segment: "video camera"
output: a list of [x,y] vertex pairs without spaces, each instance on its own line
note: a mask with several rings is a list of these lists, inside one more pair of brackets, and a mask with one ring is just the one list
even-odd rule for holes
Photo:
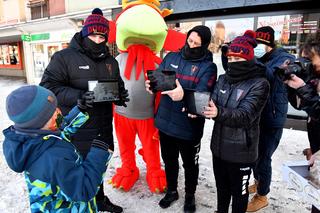
[[307,59],[309,58],[299,57],[295,62],[282,67],[277,69],[277,74],[282,81],[288,80],[290,79],[292,74],[294,74],[305,81],[308,81],[311,77],[312,79],[313,71],[313,66],[311,60]]

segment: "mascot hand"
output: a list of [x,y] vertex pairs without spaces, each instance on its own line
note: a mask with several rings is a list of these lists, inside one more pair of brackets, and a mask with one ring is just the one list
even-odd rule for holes
[[151,192],[160,193],[165,192],[167,188],[166,177],[164,170],[160,169],[159,170],[155,170],[149,171],[147,173],[147,182]]
[[130,169],[126,167],[121,167],[123,168],[117,168],[116,173],[116,175],[114,175],[111,181],[112,186],[116,188],[121,189],[125,191],[129,191],[138,179],[139,177],[139,169],[136,167],[132,169]]

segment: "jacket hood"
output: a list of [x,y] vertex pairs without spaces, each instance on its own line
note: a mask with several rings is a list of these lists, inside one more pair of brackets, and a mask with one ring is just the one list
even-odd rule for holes
[[84,53],[85,51],[85,49],[81,46],[83,46],[82,43],[82,38],[80,32],[77,32],[73,37],[70,42],[70,45],[69,46],[74,49],[75,49],[80,52]]
[[32,163],[50,147],[54,144],[54,140],[50,139],[46,140],[42,138],[52,132],[50,131],[43,131],[39,130],[35,131],[25,132],[20,131],[11,126],[3,131],[5,138],[3,145],[3,152],[8,165],[12,170],[19,173],[24,171],[28,169]]

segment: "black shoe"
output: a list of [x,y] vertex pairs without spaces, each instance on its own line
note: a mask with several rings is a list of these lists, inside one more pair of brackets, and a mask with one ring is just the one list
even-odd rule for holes
[[195,198],[194,194],[186,194],[185,197],[184,209],[184,213],[194,213],[196,211]]
[[168,191],[164,197],[160,200],[159,205],[162,208],[168,208],[172,203],[173,202],[177,200],[178,200],[179,196],[177,191]]
[[122,207],[116,205],[111,202],[107,196],[103,196],[105,197],[101,200],[97,200],[97,203],[98,211],[102,211],[116,213],[122,213],[123,211]]

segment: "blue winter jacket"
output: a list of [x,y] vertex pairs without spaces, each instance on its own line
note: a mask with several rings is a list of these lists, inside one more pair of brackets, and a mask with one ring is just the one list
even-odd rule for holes
[[[183,88],[192,89],[199,91],[211,91],[216,81],[217,71],[217,67],[212,61],[212,56],[211,52],[202,58],[197,60],[184,60],[181,52],[168,53],[160,65],[158,70],[170,70],[176,72],[176,76]],[[174,101],[167,95],[162,95],[155,119],[155,124],[158,129],[168,135],[185,140],[200,140],[203,134],[204,118],[200,118],[193,119],[188,117],[186,113],[181,111],[184,106],[183,101]]]
[[288,53],[285,49],[281,48],[275,48],[271,53],[264,64],[266,67],[266,76],[270,84],[270,94],[268,98],[267,102],[261,116],[261,125],[270,128],[283,128],[284,124],[286,120],[288,107],[288,100],[286,87],[282,80],[276,75],[276,71],[287,59],[294,63],[295,57]]
[[[87,114],[84,114],[78,111],[78,113],[65,118],[67,124],[62,134],[45,130],[19,130],[11,126],[3,131],[5,138],[3,145],[3,149],[4,155],[9,167],[16,172],[24,172],[29,192],[31,212],[57,212],[61,213],[70,212],[74,213],[79,212],[97,212],[96,203],[94,197],[102,181],[104,172],[106,171],[106,165],[111,157],[110,153],[102,149],[92,147],[84,162],[72,143],[68,142],[62,138],[74,133],[74,130],[80,127],[88,118]],[[72,114],[76,111],[72,109]]]

